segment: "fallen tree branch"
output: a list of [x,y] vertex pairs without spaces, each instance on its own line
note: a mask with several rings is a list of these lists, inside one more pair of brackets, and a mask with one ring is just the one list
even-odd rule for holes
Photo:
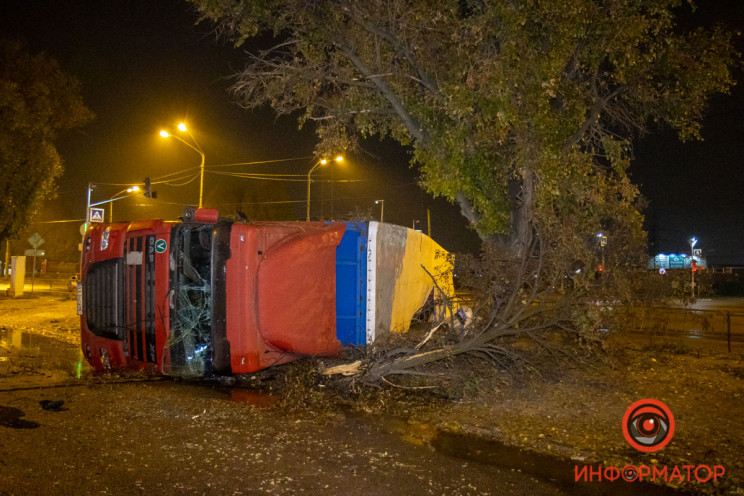
[[388,380],[384,377],[382,377],[381,380],[386,383],[394,387],[407,390],[418,390],[433,389],[437,387],[435,386],[404,386],[396,384]]
[[440,323],[434,327],[428,331],[428,332],[422,341],[415,346],[415,350],[420,350],[429,340],[433,335],[443,324],[444,323]]
[[362,366],[363,362],[361,360],[357,360],[357,361],[337,366],[326,368],[321,370],[321,374],[325,376],[338,375],[350,376],[357,374]]

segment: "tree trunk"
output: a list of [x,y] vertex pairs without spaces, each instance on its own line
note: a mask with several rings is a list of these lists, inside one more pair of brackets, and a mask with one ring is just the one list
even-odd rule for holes
[[528,253],[529,248],[532,242],[533,231],[535,187],[534,180],[534,174],[531,168],[527,168],[523,170],[519,183],[519,191],[514,200],[515,205],[512,214],[512,229],[510,239],[510,244],[516,259],[520,260],[524,260]]

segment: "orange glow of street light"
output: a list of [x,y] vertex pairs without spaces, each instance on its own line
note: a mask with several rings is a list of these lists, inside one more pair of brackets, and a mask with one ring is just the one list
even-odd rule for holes
[[204,173],[205,155],[203,151],[195,138],[188,130],[185,123],[180,123],[176,126],[179,131],[188,133],[189,137],[191,138],[191,142],[185,140],[177,135],[172,135],[164,130],[160,131],[160,136],[164,138],[172,137],[183,143],[195,151],[201,156],[200,173],[200,178],[199,201],[198,208],[202,208],[203,202],[203,193]]
[[[322,158],[309,170],[307,177],[307,190],[306,213],[306,221],[309,222],[310,220],[310,204],[311,182],[311,175],[314,171],[320,167],[325,166],[330,161],[326,158]],[[334,159],[337,163],[341,163],[343,160],[343,156],[339,155]]]

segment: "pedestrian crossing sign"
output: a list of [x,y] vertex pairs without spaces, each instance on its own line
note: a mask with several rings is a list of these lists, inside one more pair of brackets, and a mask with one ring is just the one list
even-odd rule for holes
[[104,222],[104,208],[99,208],[91,207],[89,214],[89,222],[94,223],[100,223]]

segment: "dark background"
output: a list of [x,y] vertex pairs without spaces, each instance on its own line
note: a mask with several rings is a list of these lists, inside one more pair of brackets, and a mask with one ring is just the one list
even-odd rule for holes
[[[312,152],[316,141],[311,129],[298,130],[294,119],[276,117],[269,111],[247,111],[234,104],[227,92],[231,75],[241,67],[245,54],[228,43],[216,40],[208,23],[196,24],[197,16],[188,3],[178,0],[138,1],[128,0],[3,0],[0,4],[0,33],[24,40],[33,53],[43,51],[59,61],[63,70],[81,80],[84,100],[97,116],[92,123],[63,137],[58,145],[67,169],[59,185],[59,197],[42,212],[38,220],[83,219],[87,182],[118,184],[97,186],[92,193],[93,202],[105,200],[127,185],[200,165],[200,156],[182,144],[158,137],[158,131],[185,120],[206,153],[206,166],[284,159],[298,159],[270,164],[223,168],[228,171],[304,174],[313,166]],[[660,131],[637,140],[631,176],[650,203],[646,215],[651,251],[669,253],[688,252],[687,238],[696,235],[711,263],[744,265],[744,176],[741,157],[744,150],[744,94],[739,86],[732,95],[715,98],[704,124],[704,142],[681,144],[672,132]],[[477,251],[478,241],[455,206],[430,197],[417,186],[417,172],[408,167],[408,152],[391,142],[365,141],[363,153],[348,157],[343,165],[324,168],[313,174],[312,217],[333,218],[355,210],[380,218],[375,199],[385,199],[385,221],[426,229],[427,208],[431,210],[432,237],[450,251]],[[217,208],[228,217],[239,207],[251,217],[305,218],[306,180],[299,176],[294,182],[251,180],[209,174],[205,176],[205,206]],[[117,219],[151,217],[176,218],[185,206],[198,201],[198,179],[181,187],[158,185],[158,200],[147,200],[140,195],[116,202],[114,212]],[[734,29],[744,25],[744,2],[737,0],[700,1],[697,15],[681,19],[684,23],[708,24],[722,20]],[[34,224],[30,231],[51,232],[48,224]],[[80,223],[69,223],[66,229],[77,232]],[[356,182],[333,183],[329,180],[351,180]]]

